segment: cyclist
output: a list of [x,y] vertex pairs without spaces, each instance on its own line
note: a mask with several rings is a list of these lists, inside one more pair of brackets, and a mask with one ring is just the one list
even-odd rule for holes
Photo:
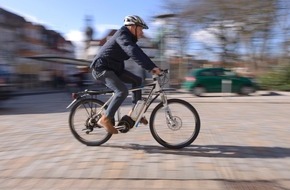
[[[92,73],[95,79],[102,81],[107,87],[114,91],[114,96],[107,108],[105,113],[102,116],[98,122],[98,124],[104,127],[109,133],[114,134],[118,133],[118,130],[113,125],[113,119],[116,112],[128,95],[128,89],[124,83],[128,83],[132,84],[132,88],[140,86],[142,82],[142,78],[124,69],[124,61],[131,58],[143,68],[155,74],[159,74],[161,71],[141,49],[136,43],[143,35],[143,29],[148,29],[147,25],[140,16],[133,15],[124,17],[124,25],[104,44],[95,57],[90,67],[93,69]],[[142,97],[141,90],[133,92],[133,104],[136,104]],[[140,121],[140,123],[147,124],[148,122],[144,116]]]

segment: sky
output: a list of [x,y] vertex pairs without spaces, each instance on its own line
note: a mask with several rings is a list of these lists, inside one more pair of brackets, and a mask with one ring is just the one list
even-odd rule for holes
[[[122,26],[124,17],[128,15],[138,15],[142,17],[149,27],[149,30],[144,30],[145,35],[148,37],[155,38],[157,34],[158,23],[153,21],[152,17],[162,14],[166,14],[167,13],[163,7],[167,0],[81,0],[83,1],[75,0],[0,0],[0,7],[8,11],[23,17],[28,21],[45,26],[48,29],[57,31],[61,34],[68,40],[72,41],[76,48],[76,57],[80,57],[82,54],[84,43],[84,32],[86,25],[85,19],[88,15],[92,18],[91,25],[94,30],[94,39],[99,39],[104,38],[109,29],[117,29]],[[204,31],[193,31],[191,39],[203,42],[208,41],[212,42],[212,36]],[[189,49],[189,54],[195,54],[194,49]],[[169,51],[169,55],[174,52]]]
[[[163,0],[81,0],[83,1],[75,0],[0,0],[0,7],[15,14],[22,16],[27,20],[38,24],[42,24],[49,29],[54,30],[62,34],[67,39],[77,43],[83,40],[83,33],[85,26],[85,18],[88,14],[92,19],[92,26],[95,31],[95,38],[100,38],[104,36],[107,29],[119,29],[123,24],[123,20],[126,15],[131,15],[133,14],[141,16],[149,26],[149,29],[152,25],[152,16],[162,14],[162,6]],[[146,31],[150,37],[150,29]]]

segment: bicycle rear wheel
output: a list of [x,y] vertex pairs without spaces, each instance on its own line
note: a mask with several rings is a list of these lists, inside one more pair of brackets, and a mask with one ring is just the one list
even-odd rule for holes
[[97,124],[98,119],[100,119],[101,115],[100,110],[104,103],[101,101],[97,99],[82,99],[76,103],[72,108],[69,117],[69,125],[72,133],[77,140],[86,145],[91,146],[98,146],[104,143],[110,139],[112,135],[109,133],[103,128]]
[[154,109],[150,117],[150,130],[152,135],[157,142],[163,146],[169,148],[174,149],[178,149],[183,148],[191,144],[197,137],[199,133],[200,129],[200,119],[198,113],[194,107],[186,101],[178,99],[170,99],[166,102],[168,102],[168,106],[164,108],[163,102],[159,103]]

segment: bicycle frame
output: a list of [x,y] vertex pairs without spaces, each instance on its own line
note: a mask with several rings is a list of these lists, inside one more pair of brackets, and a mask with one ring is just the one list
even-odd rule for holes
[[[135,122],[130,116],[124,115],[121,119],[116,117],[120,116],[119,109],[115,116],[115,121],[118,120],[116,128],[120,133],[127,133],[132,127],[138,127],[139,122],[153,102],[160,96],[161,102],[158,101],[150,114],[149,129],[154,139],[162,146],[173,149],[179,149],[190,145],[198,136],[200,129],[200,119],[197,111],[191,104],[183,100],[176,98],[169,98],[165,92],[172,90],[169,88],[166,89],[162,86],[168,82],[166,74],[168,73],[166,70],[159,75],[153,75],[153,82],[141,87],[129,89],[130,93],[139,90],[146,89],[150,90],[147,96],[144,95],[144,106],[138,111]],[[77,140],[88,146],[98,146],[106,142],[111,138],[112,134],[107,131],[101,130],[102,126],[98,125],[98,121],[109,104],[113,100],[114,94],[112,90],[102,90],[87,90],[72,94],[74,99],[67,108],[72,107],[69,117],[69,125],[72,133]],[[106,97],[106,102],[101,100],[96,96],[110,94],[112,97]],[[82,116],[78,119],[78,115]],[[93,135],[97,135],[95,139]],[[176,138],[173,136],[177,134]]]
[[[156,75],[153,75],[153,82],[141,87],[129,89],[129,92],[133,92],[135,91],[144,89],[146,87],[150,86],[152,87],[150,91],[150,92],[146,98],[142,98],[145,99],[145,105],[142,109],[136,120],[134,125],[132,128],[138,126],[139,122],[150,106],[156,99],[160,96],[164,106],[165,107],[168,118],[168,119],[172,118],[169,110],[167,106],[167,98],[165,94],[164,95],[164,91],[168,91],[171,89],[163,89],[160,85],[159,81],[158,80],[160,76]],[[85,91],[77,93],[72,95],[74,99],[67,107],[68,108],[69,108],[73,105],[81,98],[86,98],[86,96],[103,95],[110,93],[112,93],[111,97],[108,99],[100,109],[99,113],[96,113],[96,115],[100,114],[104,109],[112,100],[114,96],[114,92],[110,90],[99,90],[95,91],[85,90]],[[123,126],[118,126],[117,129],[122,129]],[[119,116],[119,109],[117,113],[118,115],[118,119],[120,119]]]
[[[145,103],[144,107],[143,107],[138,116],[133,127],[137,127],[140,121],[144,114],[150,106],[157,98],[160,94],[161,96],[162,102],[166,104],[167,103],[167,99],[163,92],[163,90],[160,85],[158,81],[158,77],[160,76],[154,75],[153,76],[153,82],[149,84],[145,85],[148,86],[152,86],[151,90],[147,98],[142,98],[146,100]],[[141,88],[137,88],[129,90],[132,92],[137,90],[141,90],[145,88],[143,87]]]

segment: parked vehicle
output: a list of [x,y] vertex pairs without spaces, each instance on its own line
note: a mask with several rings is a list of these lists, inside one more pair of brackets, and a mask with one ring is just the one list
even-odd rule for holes
[[209,93],[228,92],[237,93],[241,95],[248,95],[255,92],[257,88],[256,83],[251,78],[245,77],[240,76],[231,70],[223,68],[203,68],[199,69],[195,69],[191,70],[185,78],[185,80],[182,85],[183,88],[190,91],[197,96],[200,96],[205,93]]

